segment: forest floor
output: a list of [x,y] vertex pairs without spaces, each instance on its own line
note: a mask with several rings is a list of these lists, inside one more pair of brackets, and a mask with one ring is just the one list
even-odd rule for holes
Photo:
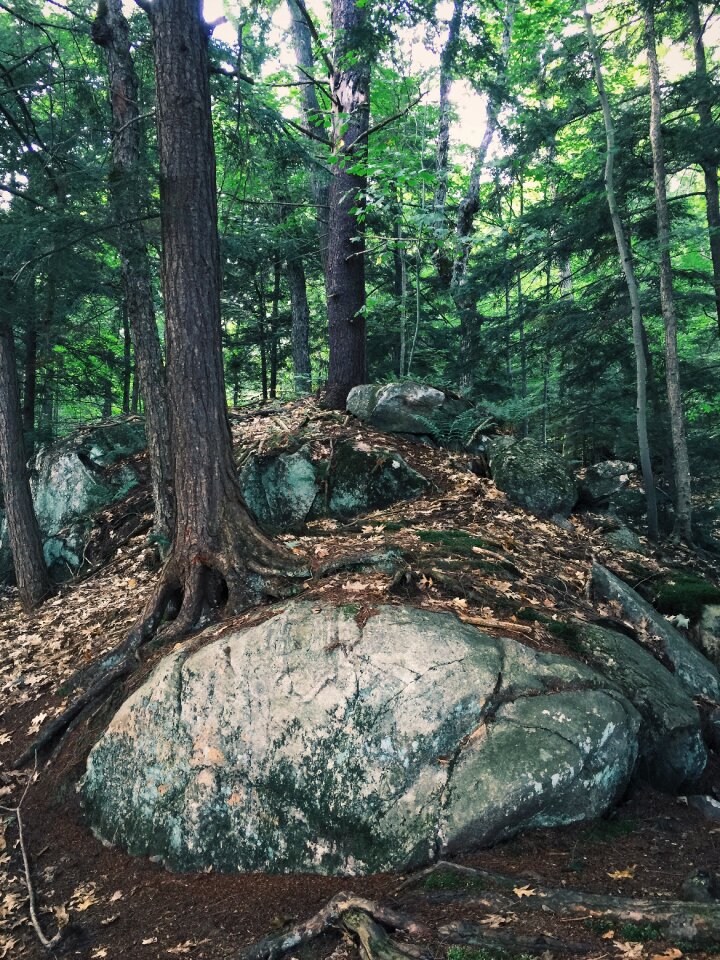
[[[474,892],[401,887],[404,878],[393,875],[352,878],[167,873],[161,866],[102,845],[87,828],[75,788],[88,752],[120,701],[145,678],[163,651],[155,653],[115,696],[75,728],[60,751],[29,772],[13,772],[12,761],[64,703],[59,688],[78,668],[123,639],[149,595],[157,572],[157,558],[146,540],[150,504],[147,489],[140,488],[99,518],[88,553],[94,572],[68,583],[34,616],[23,615],[11,591],[3,597],[0,618],[0,804],[9,810],[20,802],[25,844],[31,861],[39,920],[49,938],[70,917],[69,932],[57,952],[86,960],[98,958],[235,957],[255,939],[312,915],[337,891],[351,891],[405,911],[433,926],[463,919],[518,937],[550,937],[542,955],[673,960],[681,956],[720,957],[720,953],[666,940],[652,924],[607,924],[590,910],[568,919],[538,908],[532,897],[533,884],[620,896],[681,899],[681,884],[695,869],[720,870],[720,824],[706,820],[681,797],[660,794],[636,783],[610,818],[569,828],[533,831],[494,848],[469,854],[461,862],[516,877],[522,894],[503,912]],[[472,473],[469,455],[430,448],[373,431],[348,416],[320,411],[309,400],[253,415],[238,410],[232,420],[240,457],[303,440],[325,449],[346,436],[399,453],[434,484],[429,494],[347,523],[316,520],[301,534],[281,538],[315,570],[303,593],[305,598],[357,603],[368,616],[376,605],[408,603],[428,609],[448,610],[489,632],[512,637],[541,650],[577,656],[563,641],[563,623],[570,617],[619,619],[619,610],[590,601],[588,583],[592,560],[600,561],[632,585],[662,572],[668,565],[686,567],[718,582],[720,570],[683,549],[665,546],[642,556],[610,549],[593,522],[578,514],[566,530],[511,506],[490,481]],[[30,923],[21,849],[14,815],[0,810],[0,958],[46,956]],[[357,570],[352,563],[392,550],[403,554],[406,577]],[[330,933],[304,950],[315,957],[352,955],[350,942]],[[720,759],[712,757],[701,790],[720,797]],[[453,960],[484,960],[494,954],[454,947]],[[449,944],[436,936],[426,945],[432,957],[445,958]],[[269,616],[268,608],[254,608],[235,620],[239,626]]]

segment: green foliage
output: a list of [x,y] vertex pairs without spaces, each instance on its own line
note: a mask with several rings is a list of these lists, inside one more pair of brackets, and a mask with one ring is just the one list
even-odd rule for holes
[[481,947],[455,946],[449,948],[447,954],[447,960],[531,960],[530,956],[526,954],[519,954],[497,947]]

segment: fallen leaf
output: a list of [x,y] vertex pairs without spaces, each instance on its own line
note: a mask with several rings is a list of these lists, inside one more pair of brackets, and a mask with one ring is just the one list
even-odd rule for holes
[[92,960],[101,960],[101,958],[107,957],[108,953],[107,948],[101,947],[97,947],[91,955]]
[[527,885],[513,888],[513,891],[518,898],[529,897],[537,895],[535,889]]
[[642,957],[644,945],[640,943],[613,941],[614,945],[626,960],[638,960]]
[[123,892],[120,890],[116,890],[110,897],[108,901],[109,903],[113,903],[123,898]]
[[637,865],[635,864],[627,867],[623,870],[618,870],[612,871],[607,874],[612,880],[632,879],[634,878]]
[[610,940],[614,939],[615,934],[615,930],[610,930],[603,934],[602,935],[601,939],[610,939]]
[[158,938],[156,937],[150,937],[152,938],[147,938],[142,940],[142,945],[150,945],[157,942]]
[[677,960],[683,956],[682,951],[678,948],[672,947],[662,953],[656,953],[651,956],[651,960]]

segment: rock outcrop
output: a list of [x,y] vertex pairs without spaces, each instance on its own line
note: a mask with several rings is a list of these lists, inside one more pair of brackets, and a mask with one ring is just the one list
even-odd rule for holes
[[306,445],[294,452],[273,453],[251,457],[240,470],[240,484],[245,501],[263,527],[272,532],[297,530],[308,520],[326,517],[347,520],[402,500],[411,500],[429,488],[428,480],[408,465],[402,456],[395,451],[374,447],[361,441],[342,441],[326,457],[314,457],[311,446]]
[[[121,499],[140,482],[137,472],[124,461],[142,451],[146,445],[143,419],[135,417],[118,419],[78,430],[57,442],[39,447],[31,467],[31,483],[33,500],[44,544],[45,559],[52,575],[63,580],[82,565],[84,547],[93,524],[92,515]],[[3,518],[0,528],[0,577],[11,576],[12,562]]]
[[92,826],[101,838],[185,871],[211,867],[225,871],[354,873],[411,868],[444,854],[492,843],[527,828],[565,824],[602,815],[625,789],[635,765],[641,717],[621,691],[590,668],[567,658],[537,653],[512,640],[493,638],[449,615],[399,607],[381,607],[360,627],[353,608],[293,603],[261,625],[225,634],[193,653],[180,649],[162,661],[148,681],[125,702],[90,755],[82,790]]
[[355,416],[382,431],[423,436],[432,436],[455,417],[471,407],[470,403],[448,393],[430,386],[410,381],[385,384],[366,384],[353,388],[348,395],[347,410]]
[[598,564],[594,564],[592,574],[593,591],[597,598],[618,602],[628,620],[641,626],[644,633],[652,639],[674,671],[678,680],[691,696],[703,696],[715,702],[720,702],[720,675],[715,667],[665,617],[660,614],[634,590],[605,568]]

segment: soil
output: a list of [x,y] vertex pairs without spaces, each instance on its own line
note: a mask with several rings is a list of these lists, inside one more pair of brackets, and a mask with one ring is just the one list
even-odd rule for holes
[[[171,874],[158,865],[101,845],[86,826],[75,788],[88,751],[121,700],[141,682],[163,651],[155,651],[112,699],[81,720],[58,751],[28,772],[13,771],[11,763],[70,696],[62,687],[75,671],[123,639],[151,590],[160,560],[146,538],[151,505],[145,486],[98,518],[88,554],[94,569],[60,588],[57,595],[31,618],[22,614],[12,590],[0,598],[0,804],[14,808],[27,786],[21,812],[41,923],[48,938],[70,918],[58,955],[83,958],[235,958],[251,941],[315,913],[333,894],[346,889],[400,908],[435,927],[450,920],[488,921],[487,930],[556,937],[592,957],[720,957],[720,953],[651,939],[658,931],[639,929],[606,930],[590,916],[565,919],[531,908],[523,897],[505,917],[494,916],[481,900],[400,887],[404,878],[393,875],[352,878],[260,875]],[[588,595],[589,566],[595,558],[632,584],[679,566],[718,582],[718,568],[681,548],[644,546],[644,556],[610,549],[591,517],[573,516],[568,530],[512,507],[467,455],[426,447],[370,430],[344,415],[319,410],[308,400],[256,416],[238,412],[234,422],[239,457],[303,441],[322,447],[347,436],[397,452],[434,483],[430,494],[345,524],[323,519],[309,525],[302,535],[282,537],[317,573],[304,590],[305,596],[357,603],[364,618],[380,603],[409,603],[484,621],[484,629],[515,638],[536,648],[578,656],[563,640],[563,624],[572,617],[619,622],[619,610],[593,602]],[[638,782],[608,819],[569,828],[534,831],[488,850],[469,853],[461,862],[518,877],[518,886],[540,884],[622,896],[681,898],[681,884],[694,870],[720,871],[720,824],[706,820],[681,797],[659,794]],[[13,813],[0,811],[0,957],[32,958],[46,956],[31,927],[17,826]],[[397,578],[374,567],[337,569],[340,560],[381,555],[390,549],[403,553],[405,576]],[[314,957],[353,955],[353,946],[332,933],[303,951]],[[698,790],[720,798],[720,758],[713,756]],[[233,627],[269,616],[269,608],[256,608],[231,621]],[[200,645],[230,626],[224,621],[186,642]],[[448,947],[439,937],[427,946],[434,957],[445,958]],[[460,960],[483,960],[487,954],[465,954]],[[322,573],[330,561],[336,572]]]

